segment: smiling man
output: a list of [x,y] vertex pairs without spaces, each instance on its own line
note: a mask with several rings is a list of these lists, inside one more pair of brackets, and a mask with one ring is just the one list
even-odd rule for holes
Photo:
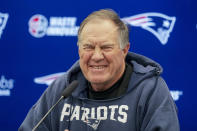
[[119,41],[119,34],[117,28],[117,26],[111,21],[107,19],[103,18],[104,19],[96,19],[92,20],[89,22],[84,26],[82,31],[79,36],[79,40],[78,44],[79,46],[80,66],[84,75],[86,78],[91,84],[92,88],[96,91],[103,91],[111,87],[112,85],[118,81],[123,74],[125,69],[125,58],[127,54],[129,47],[129,43],[122,49],[120,48]]
[[28,131],[32,129],[58,99],[65,87],[67,87],[73,80],[78,80],[79,84],[77,88],[70,96],[59,103],[59,104],[39,126],[36,131],[80,131],[87,131],[89,130],[104,131],[180,131],[176,108],[168,88],[166,84],[160,75],[162,71],[161,66],[152,60],[144,56],[134,53],[128,52],[130,46],[129,41],[129,34],[127,26],[123,23],[115,12],[111,10],[99,10],[89,15],[81,24],[78,33],[78,51],[80,59],[61,77],[56,80],[43,94],[36,104],[32,108],[29,112],[26,118],[19,129],[21,131]]

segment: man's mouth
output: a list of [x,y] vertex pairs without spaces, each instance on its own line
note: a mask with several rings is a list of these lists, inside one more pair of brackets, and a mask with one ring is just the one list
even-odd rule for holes
[[103,70],[108,66],[104,65],[89,65],[89,68],[95,70],[96,71]]

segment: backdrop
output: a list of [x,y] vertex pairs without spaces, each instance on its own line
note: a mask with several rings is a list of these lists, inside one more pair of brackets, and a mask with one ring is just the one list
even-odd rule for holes
[[196,60],[197,52],[197,0],[113,0],[74,0],[70,1],[66,0],[1,0],[0,5],[0,104],[0,131],[10,131],[17,130],[24,119],[28,111],[37,100],[50,83],[58,77],[64,72],[78,59],[77,46],[77,31],[82,20],[92,11],[104,8],[111,8],[119,14],[123,21],[127,23],[130,27],[130,38],[131,46],[130,51],[145,55],[153,59],[158,62],[163,66],[164,70],[163,76],[169,86],[172,95],[177,105],[181,129],[183,131],[193,131],[197,130],[196,118],[197,114],[196,94],[197,90],[196,85],[196,68],[197,64]]

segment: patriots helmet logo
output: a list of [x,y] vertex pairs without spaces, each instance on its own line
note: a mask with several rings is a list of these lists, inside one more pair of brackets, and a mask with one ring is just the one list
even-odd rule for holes
[[176,17],[171,17],[160,13],[152,12],[148,12],[150,13],[146,13],[135,15],[130,17],[126,17],[122,18],[123,22],[132,26],[139,27],[140,27],[150,32],[156,36],[163,45],[165,45],[167,42],[170,35],[170,33],[173,29],[176,19]]
[[82,121],[87,124],[87,125],[91,127],[96,131],[97,130],[101,120],[95,119],[90,119]]
[[66,73],[64,72],[58,72],[60,73],[56,73],[44,76],[40,77],[38,77],[34,78],[34,82],[38,84],[45,84],[49,86],[51,83],[59,77],[63,75],[64,74]]

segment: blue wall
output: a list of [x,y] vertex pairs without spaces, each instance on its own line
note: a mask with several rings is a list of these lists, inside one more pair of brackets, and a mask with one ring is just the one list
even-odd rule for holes
[[103,8],[111,8],[115,10],[125,22],[129,22],[130,28],[130,36],[131,46],[130,51],[136,52],[147,56],[158,62],[163,66],[164,70],[163,76],[169,87],[179,110],[179,118],[182,131],[192,131],[197,130],[196,118],[197,104],[195,96],[197,91],[196,82],[196,68],[197,64],[196,60],[197,52],[197,1],[193,0],[120,0],[108,1],[110,0],[98,0],[100,1],[87,0],[83,1],[77,0],[68,1],[64,0],[33,0],[35,1],[22,0],[18,1],[14,0],[4,0],[0,2],[0,93],[0,130],[5,131],[11,131],[16,130],[24,119],[28,111],[37,100],[50,82],[67,70],[78,58],[76,42],[77,42],[76,32],[82,20],[91,12]]

